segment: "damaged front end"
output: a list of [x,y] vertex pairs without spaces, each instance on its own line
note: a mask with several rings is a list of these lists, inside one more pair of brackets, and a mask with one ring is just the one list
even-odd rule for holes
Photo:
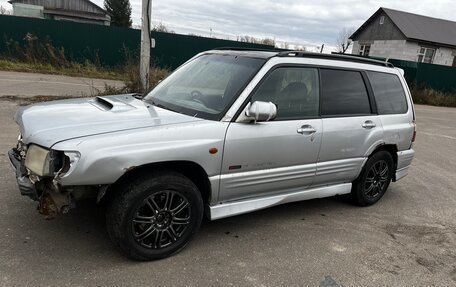
[[63,214],[68,212],[74,205],[76,199],[87,197],[88,194],[94,194],[93,191],[98,187],[62,187],[59,182],[60,178],[70,173],[81,156],[78,152],[65,152],[48,149],[34,144],[26,145],[22,142],[21,135],[19,137],[17,146],[8,152],[9,159],[16,176],[17,181],[21,194],[30,198],[35,201],[38,201],[38,209],[40,213],[44,215],[46,219],[52,219],[59,213]]

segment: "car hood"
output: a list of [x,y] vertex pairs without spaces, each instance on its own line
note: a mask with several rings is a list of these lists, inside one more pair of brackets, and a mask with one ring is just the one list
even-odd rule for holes
[[130,95],[120,95],[62,100],[40,103],[20,108],[16,113],[15,120],[19,124],[22,136],[22,140],[25,144],[34,143],[46,147],[50,147],[59,142],[70,139],[119,131],[197,121],[202,121],[200,119],[159,108],[136,98]]

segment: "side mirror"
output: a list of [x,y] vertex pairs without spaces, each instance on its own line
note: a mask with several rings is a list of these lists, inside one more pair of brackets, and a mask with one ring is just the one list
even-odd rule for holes
[[248,104],[245,111],[245,115],[249,118],[255,120],[255,122],[267,121],[271,120],[275,118],[277,114],[277,108],[275,104],[271,102],[268,102],[256,101]]

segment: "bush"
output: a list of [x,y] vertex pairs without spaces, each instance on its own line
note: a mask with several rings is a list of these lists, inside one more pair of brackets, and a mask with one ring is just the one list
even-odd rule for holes
[[410,88],[413,100],[415,104],[421,104],[437,106],[456,107],[456,91],[450,92],[443,92],[435,90],[431,88],[419,86],[415,86]]
[[[139,69],[139,64],[127,64],[124,69],[126,77],[125,83],[126,89],[130,92],[135,92],[139,93],[142,89],[140,80]],[[152,66],[149,73],[149,90],[144,92],[146,93],[151,90],[162,80],[170,73],[171,70]]]

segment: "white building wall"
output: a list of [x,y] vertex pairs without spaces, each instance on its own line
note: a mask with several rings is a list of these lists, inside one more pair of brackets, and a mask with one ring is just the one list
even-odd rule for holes
[[437,49],[434,58],[433,63],[436,64],[443,65],[452,66],[454,57],[456,56],[456,49],[453,49],[441,47],[442,48]]
[[[411,61],[418,61],[418,55],[422,46],[418,43],[414,42],[410,42],[405,40],[377,40],[370,43],[371,47],[370,48],[369,56],[386,58],[389,59],[395,59]],[[433,64],[435,64],[451,66],[456,55],[456,49],[453,49],[441,47],[436,50],[433,61]],[[358,41],[354,41],[353,44],[352,54],[359,54],[360,45]]]
[[16,16],[28,17],[39,18],[44,18],[43,10],[43,6],[32,5],[19,3],[14,3],[12,4],[13,8],[13,15]]
[[352,54],[357,55],[359,54],[359,50],[360,46],[358,41],[354,41],[352,45]]
[[386,58],[397,59],[411,61],[417,61],[418,57],[418,54],[420,47],[417,43],[409,42],[405,40],[377,40],[371,45],[370,52],[369,56],[374,56]]

